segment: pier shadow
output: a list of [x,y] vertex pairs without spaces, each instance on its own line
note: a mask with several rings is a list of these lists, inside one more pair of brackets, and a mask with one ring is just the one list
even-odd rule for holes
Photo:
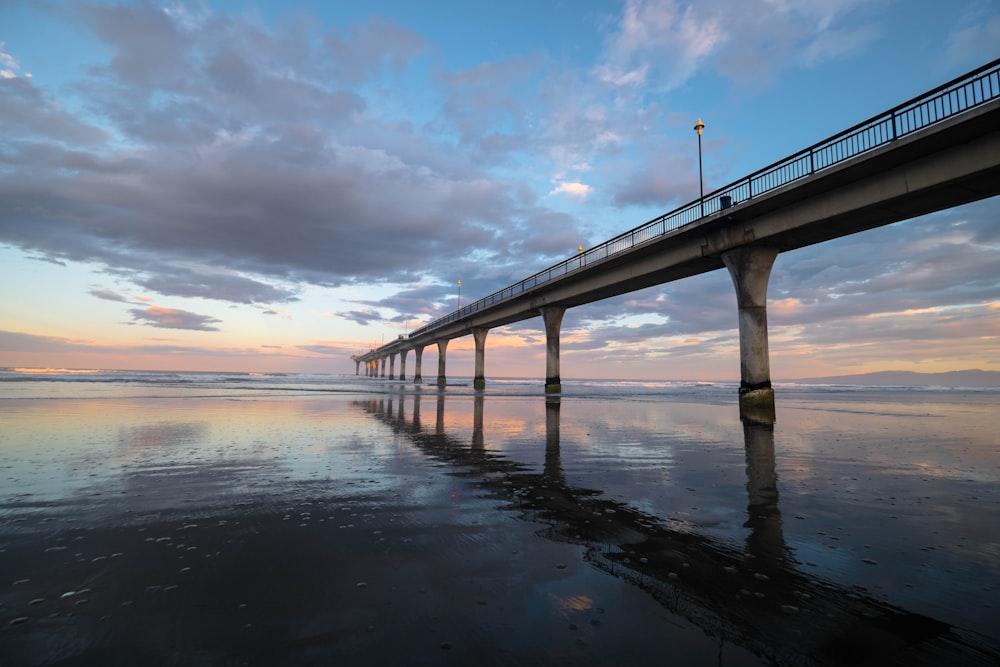
[[[355,401],[355,405],[402,435],[427,456],[454,466],[457,473],[474,479],[479,486],[509,500],[508,508],[543,526],[540,532],[551,539],[580,545],[588,562],[645,590],[669,610],[693,622],[709,634],[745,647],[775,664],[926,665],[946,664],[995,665],[1000,657],[987,641],[937,620],[887,604],[854,587],[839,586],[810,575],[785,542],[775,461],[774,425],[743,421],[746,468],[746,535],[742,545],[703,535],[604,496],[602,490],[577,486],[566,479],[560,451],[560,397],[546,397],[544,457],[542,471],[489,450],[484,426],[487,400],[482,393],[474,395],[472,439],[455,438],[446,431],[446,400],[467,401],[438,392],[435,396],[400,395],[394,410],[392,398]],[[434,402],[435,422],[431,428],[420,424],[421,403]]]

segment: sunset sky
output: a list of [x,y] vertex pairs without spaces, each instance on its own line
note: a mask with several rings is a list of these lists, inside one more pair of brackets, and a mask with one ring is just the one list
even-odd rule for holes
[[[288,1],[118,2],[0,0],[0,366],[355,373],[354,355],[456,309],[459,298],[466,304],[698,197],[697,119],[702,118],[705,191],[711,191],[1000,56],[1000,4],[993,0],[867,0],[429,1],[303,2]],[[768,290],[772,379],[776,380],[894,369],[930,372],[976,368],[1000,371],[1000,197],[778,256]],[[729,276],[722,270],[569,310],[562,325],[563,378],[739,380],[736,297]],[[486,377],[545,377],[544,329],[539,318],[491,331],[486,344]],[[448,347],[449,376],[473,374],[472,339],[466,336]],[[436,350],[424,353],[425,379],[436,366]]]

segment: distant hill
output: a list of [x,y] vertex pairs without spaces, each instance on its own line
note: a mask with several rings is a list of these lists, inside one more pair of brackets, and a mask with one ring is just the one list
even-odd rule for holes
[[798,379],[792,381],[801,384],[840,384],[863,385],[918,386],[936,386],[986,388],[993,387],[1000,388],[1000,371],[964,370],[940,373],[921,373],[909,371],[885,371],[851,375]]

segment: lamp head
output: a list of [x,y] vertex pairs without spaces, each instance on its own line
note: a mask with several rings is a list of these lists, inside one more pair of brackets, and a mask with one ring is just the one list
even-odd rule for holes
[[702,131],[705,127],[705,125],[700,118],[699,118],[696,124],[693,129],[696,131],[699,136],[703,135],[702,134]]

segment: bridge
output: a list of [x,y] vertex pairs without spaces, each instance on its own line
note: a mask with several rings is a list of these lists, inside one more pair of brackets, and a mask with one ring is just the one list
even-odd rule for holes
[[358,374],[363,363],[367,376],[384,377],[395,380],[395,356],[401,357],[398,380],[405,381],[406,355],[415,351],[414,383],[422,383],[422,352],[427,345],[438,344],[438,385],[446,382],[446,352],[449,341],[472,333],[475,343],[475,388],[485,389],[485,340],[490,329],[541,315],[546,331],[546,393],[561,392],[559,342],[562,317],[568,308],[727,267],[737,294],[741,364],[740,411],[742,418],[766,423],[774,421],[774,399],[769,366],[766,294],[771,269],[778,254],[1000,194],[1000,58],[607,241],[466,306],[364,354],[353,356]]

